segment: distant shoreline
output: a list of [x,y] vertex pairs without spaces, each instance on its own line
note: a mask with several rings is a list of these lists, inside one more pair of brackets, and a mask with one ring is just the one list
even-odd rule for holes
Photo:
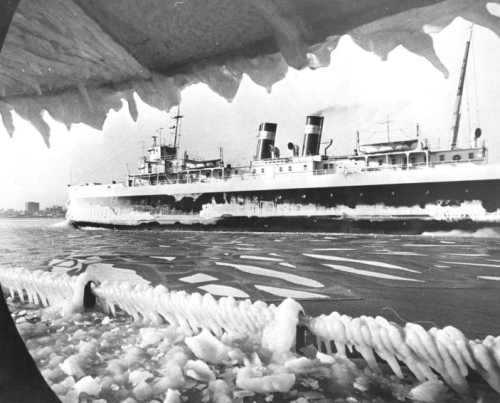
[[65,219],[65,216],[13,216],[1,217],[0,215],[0,220],[23,219]]

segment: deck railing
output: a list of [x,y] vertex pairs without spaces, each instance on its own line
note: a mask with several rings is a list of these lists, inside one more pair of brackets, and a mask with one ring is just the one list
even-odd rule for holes
[[206,183],[233,181],[247,181],[268,178],[272,178],[295,175],[313,174],[314,175],[342,175],[358,173],[368,173],[384,171],[397,171],[439,168],[445,166],[455,166],[467,164],[484,164],[487,160],[480,158],[478,159],[447,161],[438,161],[427,164],[425,163],[416,163],[389,165],[363,166],[335,166],[335,168],[315,170],[302,170],[266,173],[248,173],[227,175],[223,177],[211,177],[176,179],[158,179],[158,174],[150,174],[147,176],[135,177],[136,181],[134,181],[134,176],[129,177],[132,181],[132,186],[138,187],[143,186],[166,185],[197,183],[201,184]]

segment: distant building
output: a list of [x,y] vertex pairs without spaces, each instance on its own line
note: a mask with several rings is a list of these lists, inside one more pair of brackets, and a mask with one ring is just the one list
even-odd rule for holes
[[27,214],[31,214],[38,213],[40,209],[40,204],[37,202],[26,202],[25,205],[25,211]]

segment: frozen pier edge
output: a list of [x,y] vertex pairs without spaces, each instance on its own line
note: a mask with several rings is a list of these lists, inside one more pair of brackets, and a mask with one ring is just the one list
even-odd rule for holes
[[[397,377],[403,378],[408,369],[416,380],[405,397],[423,401],[433,401],[433,394],[443,391],[443,381],[459,395],[469,394],[469,384],[466,379],[471,369],[479,374],[500,395],[500,337],[489,336],[482,340],[469,340],[457,329],[452,327],[425,329],[418,324],[408,323],[402,327],[381,317],[365,317],[353,318],[336,312],[316,317],[308,317],[299,303],[289,298],[277,306],[260,301],[236,300],[231,297],[215,298],[210,294],[187,293],[183,291],[170,291],[164,286],[132,285],[128,283],[101,283],[94,277],[84,273],[77,277],[38,271],[33,272],[20,268],[0,268],[0,282],[4,290],[8,290],[13,298],[17,295],[21,301],[49,306],[63,315],[70,315],[84,310],[84,305],[101,307],[107,314],[115,315],[118,308],[128,313],[137,321],[159,325],[166,321],[178,333],[195,356],[201,360],[185,371],[200,377],[202,362],[240,366],[236,380],[236,387],[256,393],[288,392],[294,385],[298,376],[341,362],[347,363],[346,349],[355,349],[366,361],[365,373],[380,377],[388,364]],[[255,352],[247,357],[241,350],[230,347],[228,340],[236,340],[249,337],[272,365],[273,371],[256,371],[254,367],[263,365]],[[296,343],[297,326],[304,326],[316,339],[316,349],[307,348],[305,356],[298,355]],[[320,353],[324,342],[327,354]],[[332,342],[337,350],[335,355],[332,351]],[[376,360],[375,355],[386,362]]]

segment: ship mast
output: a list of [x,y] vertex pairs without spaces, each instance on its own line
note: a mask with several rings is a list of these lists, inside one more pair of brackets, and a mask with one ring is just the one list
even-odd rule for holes
[[174,134],[174,147],[176,151],[176,158],[177,156],[177,150],[179,146],[180,142],[180,132],[179,121],[184,117],[180,115],[180,103],[177,108],[177,115],[171,118],[175,120],[175,125],[171,127],[171,129],[175,129]]
[[462,99],[465,82],[466,72],[469,53],[470,46],[472,38],[472,27],[471,29],[470,37],[466,45],[466,47],[462,66],[460,79],[458,89],[452,122],[452,126],[451,130],[452,138],[450,145],[450,149],[457,149],[457,141],[460,123],[461,114],[460,113]]

